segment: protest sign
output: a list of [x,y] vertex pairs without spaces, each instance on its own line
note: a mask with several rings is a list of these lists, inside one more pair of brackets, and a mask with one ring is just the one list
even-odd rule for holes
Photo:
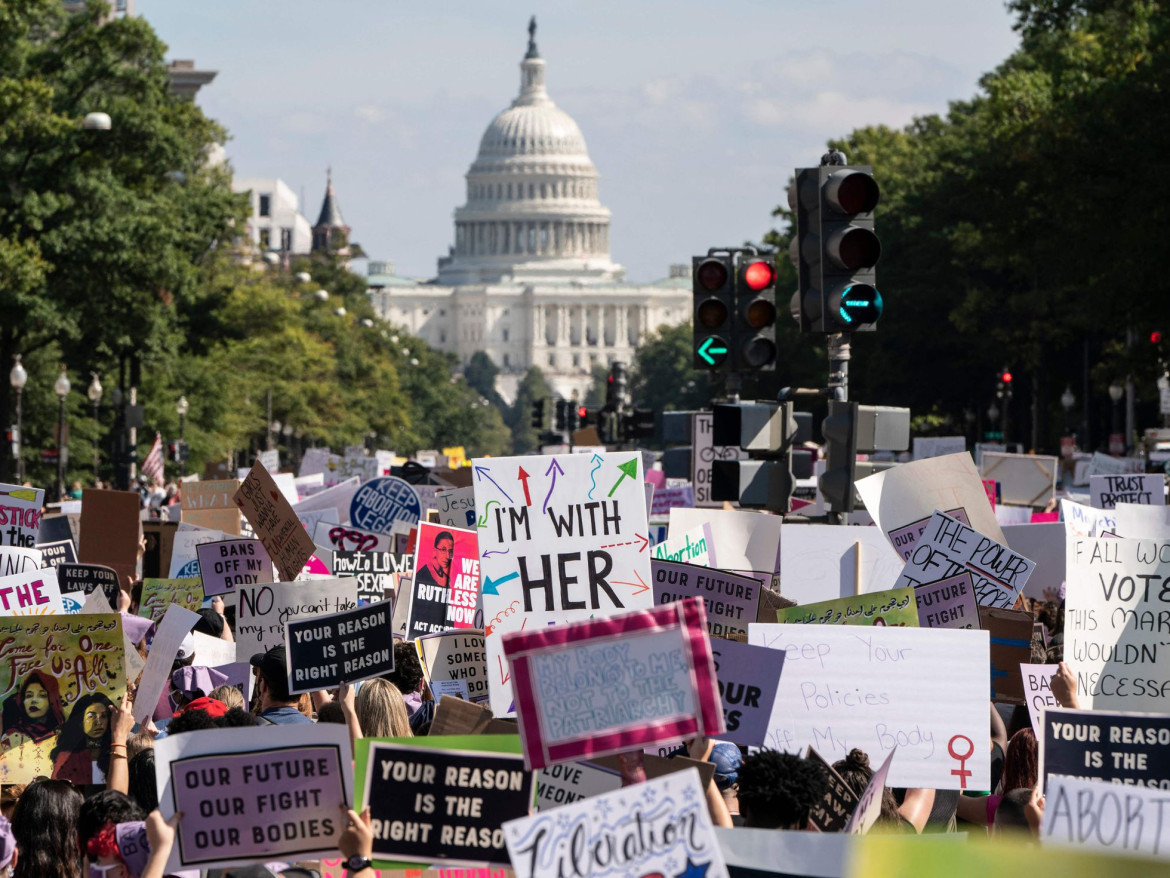
[[689,598],[670,605],[601,619],[584,620],[550,628],[512,632],[503,638],[504,653],[509,661],[526,764],[536,769],[555,762],[574,761],[590,756],[627,751],[654,742],[722,733],[724,724],[702,600]]
[[924,519],[929,519],[936,510],[943,510],[956,518],[958,509],[963,511],[966,524],[995,541],[1002,542],[1003,536],[987,498],[980,476],[969,453],[961,453],[911,462],[856,481],[856,488],[878,527],[905,558],[905,553],[895,540],[895,534]]
[[956,576],[918,587],[914,591],[920,627],[937,628],[961,628],[970,629],[979,627],[979,614],[971,574],[966,572]]
[[695,505],[693,485],[689,484],[677,487],[665,488],[655,488],[652,497],[650,515],[655,517],[668,515],[669,509],[678,507],[685,508],[693,508]]
[[890,786],[987,790],[990,776],[990,755],[986,746],[987,734],[989,644],[987,632],[943,629],[754,624],[749,627],[749,643],[785,651],[785,666],[769,726],[766,746],[792,753],[811,745],[832,762],[843,758],[856,746],[876,761],[897,746],[901,755],[891,766]]
[[1140,458],[1133,458],[1115,457],[1098,452],[1094,452],[1090,460],[1088,473],[1090,480],[1095,475],[1113,475],[1140,474],[1145,472],[1145,461]]
[[353,496],[349,509],[349,519],[355,527],[375,533],[389,534],[392,523],[399,520],[418,521],[422,516],[422,507],[418,492],[408,482],[396,477],[379,477],[364,482]]
[[238,536],[241,532],[241,513],[233,498],[239,486],[239,482],[235,479],[187,482],[183,484],[180,521],[193,525],[219,531],[229,535]]
[[652,559],[651,567],[654,602],[656,606],[672,603],[688,597],[699,597],[704,601],[709,633],[715,636],[726,636],[732,634],[746,634],[748,624],[756,620],[762,586],[759,580],[705,567]]
[[359,600],[370,602],[378,601],[394,597],[395,591],[394,573],[410,572],[414,557],[407,555],[396,555],[384,552],[335,551],[333,574],[338,577],[354,577],[357,582],[357,593]]
[[41,548],[0,547],[0,577],[13,575],[28,571],[34,571],[42,567],[55,567],[55,564],[45,563]]
[[962,436],[950,436],[948,437],[915,437],[912,441],[912,460],[918,460],[963,453],[967,451],[966,438]]
[[62,540],[57,542],[43,543],[38,543],[36,547],[41,552],[42,565],[46,567],[58,567],[62,564],[77,564],[77,557],[75,547],[72,540]]
[[[78,785],[92,783],[94,762],[84,730],[85,711],[95,705],[104,716],[112,705],[119,704],[126,689],[122,619],[116,612],[101,615],[0,618],[0,643],[6,644],[7,657],[0,665],[0,696],[3,700],[3,728],[0,734],[0,783],[29,783],[39,776],[63,777]],[[51,754],[59,747],[56,758]]]
[[360,487],[360,479],[356,477],[351,477],[340,481],[324,490],[316,492],[309,496],[303,496],[294,508],[298,515],[316,511],[332,510],[336,516],[333,520],[338,522],[348,519],[350,504],[354,495]]
[[248,585],[241,586],[237,591],[236,624],[235,632],[237,661],[246,662],[255,654],[263,652],[284,642],[286,622],[292,619],[329,615],[357,607],[356,582],[350,578],[314,580],[292,583],[279,583]]
[[891,590],[789,607],[777,611],[777,623],[883,626],[895,627],[920,626],[914,588],[901,588]]
[[456,697],[469,702],[470,698],[467,681],[463,679],[447,679],[430,681],[428,685],[436,702],[447,696]]
[[1170,507],[1160,506],[1151,506],[1127,503],[1118,503],[1112,511],[1114,525],[1113,532],[1120,537],[1133,539],[1170,540]]
[[587,875],[624,874],[641,876],[686,874],[711,878],[727,878],[728,873],[714,834],[699,777],[692,768],[503,824],[507,846],[516,878],[539,878],[550,875]]
[[111,608],[116,608],[121,588],[118,575],[112,568],[94,564],[62,564],[56,570],[60,590],[63,596],[89,595],[96,590],[102,591]]
[[603,768],[588,762],[551,765],[537,772],[537,810],[545,810],[618,790],[622,785],[620,773]]
[[1097,537],[1106,532],[1116,533],[1115,517],[1112,511],[1095,509],[1066,499],[1061,499],[1060,503],[1061,515],[1067,535],[1070,539],[1074,537]]
[[471,486],[441,492],[436,499],[436,510],[439,516],[439,524],[449,527],[470,528],[475,528],[477,523],[474,502],[474,490]]
[[423,522],[419,524],[409,601],[407,638],[454,629],[470,629],[482,626],[482,613],[476,611],[479,600],[480,562],[475,531]]
[[335,688],[343,682],[352,682],[391,673],[394,669],[393,640],[391,636],[391,604],[383,601],[337,614],[287,621],[285,627],[286,660],[292,694]]
[[1004,525],[1002,529],[1008,546],[1016,553],[1033,561],[1036,565],[1023,590],[1025,596],[1041,600],[1050,599],[1057,594],[1066,576],[1066,524],[1057,521],[1049,523],[1035,523],[1024,525]]
[[669,510],[669,536],[673,539],[675,535],[688,533],[705,524],[710,525],[710,543],[713,553],[717,551],[717,559],[713,554],[710,566],[716,566],[721,569],[739,572],[770,575],[780,570],[780,531],[783,517],[758,512],[721,509],[689,509],[676,507]]
[[1140,505],[1166,506],[1165,479],[1162,474],[1133,474],[1129,475],[1090,475],[1090,486],[1091,506],[1100,509],[1113,509],[1120,503],[1128,503]]
[[1010,454],[985,451],[981,457],[979,469],[982,479],[994,479],[999,485],[1000,503],[1007,506],[1044,507],[1054,498],[1057,478],[1061,461],[1057,456],[1030,454]]
[[780,535],[781,549],[780,560],[781,592],[788,598],[800,604],[822,601],[893,588],[903,566],[902,561],[881,532],[875,528],[788,524],[782,525]]
[[713,440],[713,416],[711,412],[696,412],[692,417],[692,445],[691,458],[692,464],[691,481],[694,492],[694,507],[722,508],[723,502],[711,500],[712,463],[716,460],[732,460],[747,459],[748,453],[735,446],[715,446]]
[[159,809],[166,819],[181,811],[166,872],[280,860],[297,860],[335,853],[346,823],[338,805],[350,801],[352,774],[348,732],[343,725],[323,723],[281,727],[277,736],[270,727],[201,730],[199,734],[175,735],[160,739],[155,745],[155,768]]
[[1051,843],[1150,855],[1165,859],[1170,858],[1170,812],[1164,792],[1134,787],[1119,787],[1112,784],[1052,774],[1049,779],[1039,839],[1046,844]]
[[824,799],[810,811],[810,822],[821,832],[839,832],[845,828],[857,806],[858,796],[848,784],[836,771],[815,749],[809,746],[804,757],[821,765],[824,770],[828,785]]
[[199,619],[198,614],[172,603],[166,610],[151,643],[145,667],[135,695],[134,720],[141,724],[151,717],[165,690],[173,669],[172,665],[182,641],[191,630]]
[[953,577],[965,571],[972,574],[977,603],[983,606],[1009,608],[1014,604],[1035,567],[1035,563],[957,520],[940,512],[934,512],[922,538],[917,543],[895,587],[914,587]]
[[1019,669],[1020,665],[1030,660],[1033,618],[1028,612],[980,606],[979,611],[980,628],[989,632],[991,700],[998,703],[1023,704],[1025,700],[1024,688]]
[[1056,707],[1045,709],[1040,746],[1039,776],[1046,786],[1051,775],[1063,775],[1086,780],[1105,781],[1122,785],[1170,790],[1170,716],[1094,710],[1075,710]]
[[874,771],[843,831],[848,834],[865,834],[870,830],[880,815],[882,806],[882,798],[891,765],[897,751],[895,746],[878,769]]
[[196,578],[183,578],[169,579],[149,578],[144,580],[141,595],[138,614],[156,622],[160,621],[170,604],[177,604],[192,612],[196,612],[200,609],[204,597],[203,588],[200,580]]
[[1042,731],[1042,719],[1045,710],[1060,706],[1051,690],[1051,680],[1058,670],[1058,664],[1041,664],[1021,663],[1020,668],[1030,718],[1033,730],[1039,741]]
[[361,530],[350,525],[340,525],[322,521],[317,523],[312,535],[315,543],[329,548],[336,552],[387,552],[393,550],[393,542],[387,534],[377,534]]
[[39,534],[45,490],[0,483],[0,545],[32,549],[35,545]]
[[79,526],[79,515],[50,514],[41,516],[37,543],[59,542],[67,540],[72,541],[76,546],[76,534],[75,527]]
[[446,739],[431,746],[410,746],[390,740],[363,739],[356,758],[365,764],[362,803],[370,809],[374,860],[454,864],[506,863],[508,859],[502,822],[526,816],[533,800],[534,779],[518,755],[457,748],[458,738]]
[[489,696],[485,646],[483,632],[470,630],[421,636],[415,641],[428,681],[433,685],[441,681],[457,680],[466,683],[469,699],[476,703],[487,701]]
[[1164,713],[1170,709],[1166,699],[1170,691],[1167,660],[1165,599],[1170,592],[1165,583],[1170,574],[1170,541],[1106,538],[1096,539],[1074,539],[1069,541],[1065,611],[1064,656],[1076,673],[1079,704],[1084,708],[1142,710]]
[[690,531],[657,542],[651,549],[651,559],[686,563],[696,566],[713,567],[716,563],[715,549],[709,524],[703,524]]
[[120,580],[127,585],[136,578],[139,542],[141,537],[140,498],[137,492],[83,489],[78,556],[82,563],[105,565],[115,570]]
[[0,616],[27,616],[34,615],[43,616],[65,614],[65,608],[58,580],[58,571],[52,568],[35,568],[24,572],[0,578]]
[[611,615],[619,611],[652,606],[648,529],[642,482],[642,461],[640,453],[622,453],[482,459],[474,461],[476,507],[484,526],[478,529],[484,618],[492,708],[498,716],[510,712],[512,699],[500,644],[504,632],[551,623]]
[[253,538],[202,543],[196,546],[200,574],[205,596],[210,597],[234,592],[239,585],[273,582],[272,561],[260,540]]
[[[933,515],[911,523],[891,533],[890,537],[895,551],[904,562],[909,561],[914,551],[926,538],[925,534],[933,519]],[[959,508],[945,511],[947,515],[965,524],[969,524],[965,510]],[[898,571],[898,578],[901,575],[903,564]]]
[[167,572],[167,578],[200,578],[200,569],[198,561],[197,547],[202,544],[230,539],[230,535],[222,531],[206,529],[187,523],[180,523],[172,537],[170,560]]
[[[862,836],[845,835],[839,832],[813,832],[737,827],[733,828],[716,827],[715,832],[731,878],[763,878],[779,874],[785,878],[863,878],[850,873],[853,850]],[[777,872],[777,864],[782,864],[783,872]]]
[[284,581],[294,580],[314,552],[314,541],[305,531],[288,501],[279,491],[273,478],[260,463],[256,462],[233,498],[260,539]]
[[722,639],[711,639],[711,648],[726,730],[719,738],[743,746],[761,746],[765,741],[783,667],[783,654],[765,651],[763,647]]

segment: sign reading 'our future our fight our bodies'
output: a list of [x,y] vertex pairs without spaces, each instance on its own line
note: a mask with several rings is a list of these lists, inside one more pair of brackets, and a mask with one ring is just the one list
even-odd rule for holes
[[499,716],[513,711],[510,678],[500,643],[504,633],[521,629],[535,630],[580,619],[608,616],[628,610],[653,607],[647,516],[640,454],[616,453],[477,459],[473,464],[479,554],[481,561],[483,615],[492,711]]

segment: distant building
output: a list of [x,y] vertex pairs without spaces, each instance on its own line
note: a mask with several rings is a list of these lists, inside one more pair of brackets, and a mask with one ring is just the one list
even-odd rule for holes
[[194,60],[171,60],[167,70],[172,94],[189,99],[193,99],[201,87],[210,84],[216,76],[219,71],[196,70]]
[[261,252],[275,251],[285,256],[310,253],[312,245],[312,230],[308,220],[300,213],[299,198],[282,179],[270,178],[236,177],[232,184],[233,192],[250,192],[251,202],[251,212],[248,222],[248,235],[253,245]]
[[599,202],[598,175],[579,127],[549,96],[545,84],[546,62],[537,52],[533,20],[526,54],[522,61],[520,95],[491,122],[481,140],[477,156],[467,174],[467,202],[455,210],[455,245],[438,262],[438,278],[430,282],[411,281],[377,269],[387,264],[370,262],[368,284],[374,307],[385,320],[403,326],[437,349],[454,352],[465,365],[475,351],[485,351],[502,371],[497,385],[505,399],[512,399],[522,375],[532,366],[541,367],[557,395],[583,397],[591,383],[593,367],[632,361],[633,352],[648,332],[690,320],[690,266],[672,266],[668,277],[650,285],[626,284],[623,270],[610,256],[610,211]]
[[312,228],[312,243],[311,248],[313,252],[325,252],[335,255],[346,256],[350,255],[349,240],[350,228],[344,221],[332,182],[330,168],[327,172],[327,188],[317,222]]

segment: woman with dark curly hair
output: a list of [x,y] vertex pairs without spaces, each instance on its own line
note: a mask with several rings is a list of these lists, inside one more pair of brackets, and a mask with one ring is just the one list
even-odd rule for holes
[[56,679],[40,671],[33,671],[26,677],[17,693],[10,696],[4,701],[2,712],[3,734],[0,738],[0,752],[17,748],[28,742],[41,743],[53,737],[64,722],[64,710],[61,700]]
[[93,693],[81,697],[75,703],[61,730],[57,744],[51,754],[53,765],[52,777],[83,785],[98,782],[93,776],[93,766],[98,766],[104,778],[109,770],[111,734],[110,719],[113,704],[105,694]]
[[16,840],[17,854],[13,878],[80,878],[82,861],[78,838],[78,822],[83,796],[64,780],[44,780],[29,785],[17,803],[12,820],[12,829]]

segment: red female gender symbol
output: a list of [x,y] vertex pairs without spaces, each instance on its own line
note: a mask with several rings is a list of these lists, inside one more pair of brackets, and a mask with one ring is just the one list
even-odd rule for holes
[[[954,735],[948,743],[948,753],[955,759],[959,761],[960,765],[958,769],[952,769],[951,774],[959,777],[961,785],[961,789],[966,789],[966,779],[973,774],[970,770],[965,769],[965,763],[974,753],[974,744],[971,739],[964,735]],[[957,740],[962,740],[966,742],[969,748],[966,754],[959,755],[956,751],[954,745]]]

